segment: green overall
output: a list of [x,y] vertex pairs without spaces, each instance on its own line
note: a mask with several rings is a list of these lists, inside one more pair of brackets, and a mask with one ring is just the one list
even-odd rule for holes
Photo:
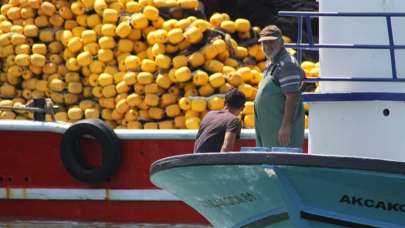
[[[275,70],[277,64],[271,64],[265,71],[256,96],[254,108],[255,108],[255,119],[256,141],[256,146],[261,147],[280,147],[278,139],[278,132],[282,122],[284,110],[285,99],[285,95],[280,87],[273,80],[272,74]],[[293,118],[291,135],[289,147],[302,147],[304,139],[304,115],[305,115],[301,98],[299,98]]]

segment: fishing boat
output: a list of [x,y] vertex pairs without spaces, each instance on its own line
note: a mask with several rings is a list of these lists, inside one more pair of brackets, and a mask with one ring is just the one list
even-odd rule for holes
[[[0,153],[0,219],[37,220],[64,220],[133,223],[186,224],[208,224],[207,220],[172,194],[153,185],[149,179],[149,168],[154,161],[171,156],[189,153],[193,149],[196,130],[107,130],[109,135],[106,141],[112,138],[115,142],[116,148],[111,150],[106,149],[109,145],[104,144],[96,134],[97,130],[86,130],[86,126],[102,127],[100,121],[88,120],[72,125],[66,123],[34,121],[10,120],[0,122],[0,145],[2,149]],[[80,155],[76,161],[85,163],[95,172],[86,174],[86,167],[71,165],[71,156],[63,158],[71,150],[78,151],[65,144],[75,144],[79,144]],[[250,129],[243,129],[237,148],[255,146],[254,132]],[[105,163],[111,164],[112,160],[115,165],[109,168],[106,173],[99,173],[106,167]],[[73,125],[77,129],[72,133]]]
[[[33,103],[21,105],[1,105],[0,110],[14,111],[18,113],[28,111],[34,112],[35,121],[17,120],[0,120],[0,219],[23,220],[65,220],[127,223],[198,224],[208,224],[207,220],[193,209],[172,194],[153,185],[149,179],[149,170],[151,163],[165,157],[190,153],[193,148],[196,130],[113,130],[99,120],[85,120],[72,124],[57,122],[45,122],[46,116],[55,107],[48,105],[48,99],[33,99]],[[253,130],[243,129],[237,148],[255,146]],[[0,98],[14,98],[14,95],[4,97],[2,93]],[[48,35],[50,31],[47,26],[44,30]],[[1,9],[4,15],[6,9],[9,5]],[[43,84],[45,88],[47,83],[44,79]],[[14,57],[10,56],[11,64]],[[11,4],[19,4],[18,1]],[[54,102],[58,104],[65,102]]]
[[[151,179],[154,184],[172,193],[202,214],[214,227],[405,227],[405,195],[402,189],[405,183],[405,157],[402,151],[405,147],[402,136],[405,94],[405,69],[402,64],[405,58],[400,49],[404,49],[404,31],[399,28],[405,23],[403,10],[405,2],[375,0],[365,1],[319,0],[319,12],[280,12],[280,16],[294,16],[299,18],[299,35],[304,21],[308,32],[307,43],[298,42],[287,46],[299,49],[320,50],[321,78],[305,80],[319,83],[321,92],[304,94],[303,99],[311,105],[309,115],[308,154],[286,153],[281,151],[216,153],[174,156],[157,161],[151,166]],[[319,43],[315,43],[312,37],[311,20],[319,16]]]
[[[94,1],[87,1],[85,10],[83,1],[36,1],[32,2],[18,1],[1,1],[0,30],[0,102],[0,219],[23,220],[64,220],[126,223],[207,224],[207,220],[193,209],[172,194],[153,185],[149,179],[149,170],[151,163],[162,158],[192,152],[196,130],[113,130],[99,120],[86,120],[71,124],[56,122],[45,122],[46,117],[72,122],[84,118],[97,118],[105,111],[106,115],[101,115],[105,121],[121,99],[134,94],[153,93],[153,99],[142,97],[142,110],[144,114],[138,116],[137,107],[127,119],[137,119],[136,128],[147,127],[142,125],[151,122],[154,129],[157,120],[169,120],[168,125],[158,128],[171,128],[173,117],[187,112],[174,107],[177,114],[164,115],[160,117],[146,118],[152,107],[159,107],[158,117],[169,103],[175,105],[180,98],[200,94],[197,90],[204,82],[207,86],[204,97],[196,106],[199,111],[191,113],[193,117],[202,115],[210,94],[220,90],[208,85],[205,72],[198,85],[188,92],[182,88],[191,81],[191,71],[198,69],[191,62],[180,80],[165,77],[163,84],[157,83],[159,76],[150,74],[160,68],[168,68],[171,63],[178,62],[171,72],[176,68],[189,65],[187,57],[210,42],[212,36],[225,38],[225,34],[216,29],[205,30],[212,25],[207,21],[198,20],[199,29],[193,28],[190,33],[191,42],[186,41],[177,46],[184,38],[183,33],[188,25],[198,18],[187,15],[200,15],[201,11],[194,10],[199,5],[197,1],[133,1],[126,5],[124,1],[107,1],[109,9],[103,13],[107,6],[104,2],[100,5]],[[164,20],[172,22],[166,23],[178,31],[173,34],[177,41],[171,42],[170,49],[162,60],[155,55],[164,53],[166,48],[160,44],[152,56],[148,55],[151,64],[147,80],[151,87],[143,83],[134,83],[139,78],[132,71],[138,72],[138,60],[145,60],[146,47],[151,54],[153,42],[146,35],[158,29],[165,34],[161,38],[168,41],[167,32],[161,29]],[[254,131],[245,129],[236,148],[254,146]],[[149,21],[142,20],[148,29],[121,23],[139,15],[148,14]],[[102,94],[101,72],[108,73],[108,80],[115,74],[113,86],[109,81],[111,95]],[[98,55],[99,43],[106,37],[109,41],[108,59],[101,60]],[[242,20],[244,40],[255,33],[249,21]],[[219,42],[225,58],[213,65],[222,67],[230,52],[228,44]],[[119,92],[116,86],[125,80],[124,72],[130,70],[130,81]],[[248,49],[242,48],[242,54],[228,63],[236,68]],[[71,39],[79,41],[81,47],[71,53],[68,46]],[[129,111],[121,111],[117,127],[131,127],[120,122]],[[236,76],[236,82],[233,86],[226,84],[223,88],[228,89],[247,80]],[[85,113],[89,102],[96,107],[91,116]],[[52,112],[51,100],[60,106],[59,114]],[[125,36],[115,29],[116,22],[125,27]],[[73,118],[69,117],[69,110],[74,107],[78,115]],[[107,24],[108,36],[102,32],[101,23]],[[82,50],[87,57],[85,63],[78,58]],[[92,51],[87,52],[84,47],[91,40]],[[256,70],[254,81],[256,86],[261,74]],[[248,85],[247,89],[252,97],[256,89]],[[90,40],[81,42],[86,33],[91,34]],[[34,112],[35,121],[24,121],[33,118],[26,111]],[[192,125],[197,126],[201,119],[193,118]],[[204,61],[205,57],[198,53],[196,60]],[[220,83],[226,83],[222,73],[218,79]],[[90,70],[90,62],[95,63],[97,69]],[[140,46],[132,51],[133,41]],[[207,69],[210,64],[197,64]],[[127,55],[129,64],[122,64]],[[169,97],[164,96],[169,90],[173,92]],[[190,106],[188,99],[183,99],[186,106]],[[93,86],[89,86],[91,71]],[[242,44],[249,46],[253,39]],[[62,39],[62,33],[71,34],[66,37]],[[47,95],[45,99],[31,99]],[[10,121],[4,119],[25,119],[17,121]],[[224,19],[228,14],[218,14]],[[206,52],[212,53],[213,45]],[[235,34],[235,28],[228,32]],[[191,50],[181,52],[190,46]],[[50,88],[57,84],[58,89]],[[151,100],[154,104],[146,105]]]
[[[81,159],[95,167],[105,167],[104,163],[111,163],[116,157],[107,157],[113,152],[121,155],[114,168],[105,174],[97,174],[91,176],[75,171],[84,172],[79,168],[68,164],[62,158],[62,148],[67,147],[62,142],[66,138],[67,132],[73,125],[61,123],[34,121],[0,121],[0,145],[2,149],[0,153],[0,217],[16,219],[35,219],[140,223],[185,224],[207,224],[206,220],[191,208],[182,202],[176,197],[164,190],[157,189],[149,180],[149,168],[152,162],[164,157],[188,153],[193,147],[196,132],[192,130],[159,130],[158,132],[150,130],[115,130],[112,137],[117,139],[120,149],[109,151],[104,148],[105,144],[99,142],[97,138],[72,139],[80,141]],[[254,146],[254,136],[252,131],[244,130],[239,146]],[[84,129],[86,122],[75,125],[80,127],[78,134],[90,133]],[[87,125],[92,125],[91,121],[87,121]]]

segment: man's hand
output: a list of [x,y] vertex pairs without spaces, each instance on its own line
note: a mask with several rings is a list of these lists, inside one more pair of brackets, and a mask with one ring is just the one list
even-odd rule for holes
[[280,145],[283,146],[288,146],[290,144],[291,134],[291,125],[282,125],[279,130],[278,135],[278,140]]
[[50,98],[46,98],[45,100],[45,104],[44,109],[45,113],[50,115],[52,119],[53,122],[57,121],[56,120],[55,116],[54,105],[51,99]]

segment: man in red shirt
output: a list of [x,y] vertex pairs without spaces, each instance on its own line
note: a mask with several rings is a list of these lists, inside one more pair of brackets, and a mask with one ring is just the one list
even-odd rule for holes
[[238,116],[243,109],[246,99],[245,95],[240,91],[236,89],[231,89],[225,96],[225,107],[221,110],[208,112],[202,121],[198,132],[194,146],[194,153],[215,152],[220,152],[233,151],[235,143],[240,134],[241,128],[241,124]]

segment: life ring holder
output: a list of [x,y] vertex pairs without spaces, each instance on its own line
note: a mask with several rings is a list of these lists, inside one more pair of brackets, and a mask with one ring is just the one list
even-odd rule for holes
[[[112,129],[102,121],[98,119],[93,119],[89,120],[81,120],[71,125],[64,133],[60,145],[60,155],[64,166],[71,176],[82,182],[93,183],[106,181],[116,174],[117,171],[121,164],[122,154],[121,146],[118,138]],[[89,136],[94,137],[96,142],[102,146],[102,159],[101,166],[97,167],[90,167],[81,155],[80,144],[80,139],[84,136]]]

